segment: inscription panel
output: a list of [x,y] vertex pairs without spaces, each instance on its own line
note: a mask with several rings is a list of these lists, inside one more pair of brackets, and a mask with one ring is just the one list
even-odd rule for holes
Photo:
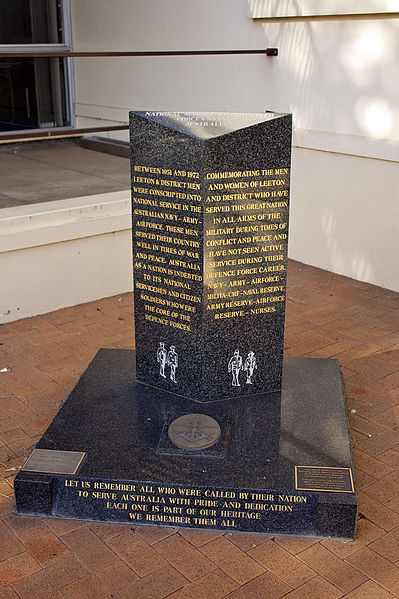
[[29,472],[36,472],[60,474],[76,474],[77,471],[85,456],[85,452],[66,451],[60,450],[34,449],[26,461],[21,470]]
[[189,145],[185,134],[154,122],[144,116],[148,113],[131,113],[131,142],[132,218],[134,279],[136,354],[136,371],[138,380],[176,393],[193,397],[201,394],[201,361],[198,357],[202,345],[201,338],[203,279],[203,259],[202,246],[203,212],[201,198],[201,185],[202,145],[194,140]]
[[295,486],[297,490],[336,492],[345,492],[354,493],[354,482],[351,468],[330,467],[310,466],[295,466]]
[[[206,289],[205,306],[205,326],[226,343],[222,344],[224,372],[218,373],[225,387],[230,387],[231,395],[260,392],[265,389],[279,390],[281,382],[281,366],[283,341],[287,252],[290,168],[265,168],[207,172],[204,223],[204,276]],[[217,351],[215,343],[207,351],[208,361],[212,362],[212,354]]]
[[314,494],[247,489],[229,489],[165,484],[127,481],[91,480],[80,478],[57,479],[56,491],[58,515],[62,516],[63,505],[70,518],[76,512],[76,517],[97,518],[104,520],[146,524],[203,528],[222,530],[257,532],[284,532],[292,527],[294,519],[299,533],[312,534],[317,503]]
[[138,291],[137,300],[145,321],[150,322],[181,331],[192,332],[191,321],[198,310],[201,299],[200,293],[202,280],[201,242],[202,218],[199,173],[183,169],[156,167],[132,164],[132,213],[133,219],[135,280]]

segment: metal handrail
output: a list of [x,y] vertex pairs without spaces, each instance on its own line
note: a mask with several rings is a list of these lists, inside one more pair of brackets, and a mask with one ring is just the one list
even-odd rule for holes
[[[148,51],[126,52],[84,52],[62,51],[50,51],[27,52],[23,49],[16,51],[3,51],[4,47],[0,49],[0,58],[38,58],[42,57],[51,58],[106,57],[152,57],[175,56],[197,56],[220,55],[264,55],[273,57],[278,56],[278,48],[234,50],[198,50],[176,51]],[[31,130],[23,130],[4,133],[0,132],[0,143],[10,143],[20,140],[33,140],[79,136],[88,133],[92,133],[122,130],[128,130],[128,124],[120,124],[122,125],[99,127],[81,128],[67,127],[51,128]]]
[[0,51],[0,57],[5,57],[9,58],[16,57],[22,57],[26,58],[31,57],[65,57],[69,58],[82,57],[145,57],[176,56],[236,55],[261,54],[268,56],[278,56],[278,48],[267,48],[264,49],[228,50],[198,50],[176,51],[143,51],[121,52],[96,52],[50,51],[41,51],[30,53],[23,50],[19,51]]

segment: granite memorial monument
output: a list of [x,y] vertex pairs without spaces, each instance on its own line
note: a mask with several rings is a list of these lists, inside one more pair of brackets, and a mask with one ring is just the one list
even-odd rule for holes
[[341,376],[336,360],[293,358],[283,359],[291,148],[291,115],[272,113],[181,113],[147,111],[130,113],[131,145],[134,288],[136,351],[100,349],[15,479],[17,511],[25,514],[238,531],[353,538],[357,514],[357,500],[353,482],[353,463]]

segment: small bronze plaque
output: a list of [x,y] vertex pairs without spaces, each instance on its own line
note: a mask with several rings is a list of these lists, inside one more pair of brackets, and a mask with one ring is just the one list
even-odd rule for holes
[[56,450],[40,449],[34,449],[26,461],[22,469],[23,471],[38,472],[57,474],[66,474],[75,475],[86,453],[82,452]]
[[296,490],[311,491],[340,492],[354,493],[354,486],[352,472],[351,468],[311,466],[295,466],[295,486]]
[[216,443],[220,437],[221,431],[219,424],[215,419],[204,414],[186,414],[174,420],[170,425],[168,431],[168,435],[173,444],[180,448],[192,450],[197,450],[209,447]]

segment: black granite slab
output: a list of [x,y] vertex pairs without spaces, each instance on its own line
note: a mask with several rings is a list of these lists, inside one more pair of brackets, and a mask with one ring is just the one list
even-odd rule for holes
[[[204,405],[135,381],[135,353],[128,350],[103,350],[99,352],[70,395],[37,445],[39,449],[86,452],[77,473],[68,475],[20,471],[15,480],[15,495],[18,513],[119,522],[132,522],[223,530],[353,538],[357,513],[357,499],[354,490],[346,489],[341,472],[351,477],[353,465],[340,373],[336,360],[290,358],[284,359],[284,383],[282,393],[267,393]],[[171,414],[178,416],[192,411],[209,415],[222,423],[226,440],[224,451],[214,452],[213,456],[165,453],[161,442],[165,423]],[[319,467],[315,472],[326,490],[297,489],[295,476],[296,466]],[[300,476],[301,487],[306,481],[306,472]]]
[[277,113],[198,113],[131,112],[130,117],[135,317],[138,380],[201,402],[210,402],[281,389],[285,301],[291,144],[291,116]]

